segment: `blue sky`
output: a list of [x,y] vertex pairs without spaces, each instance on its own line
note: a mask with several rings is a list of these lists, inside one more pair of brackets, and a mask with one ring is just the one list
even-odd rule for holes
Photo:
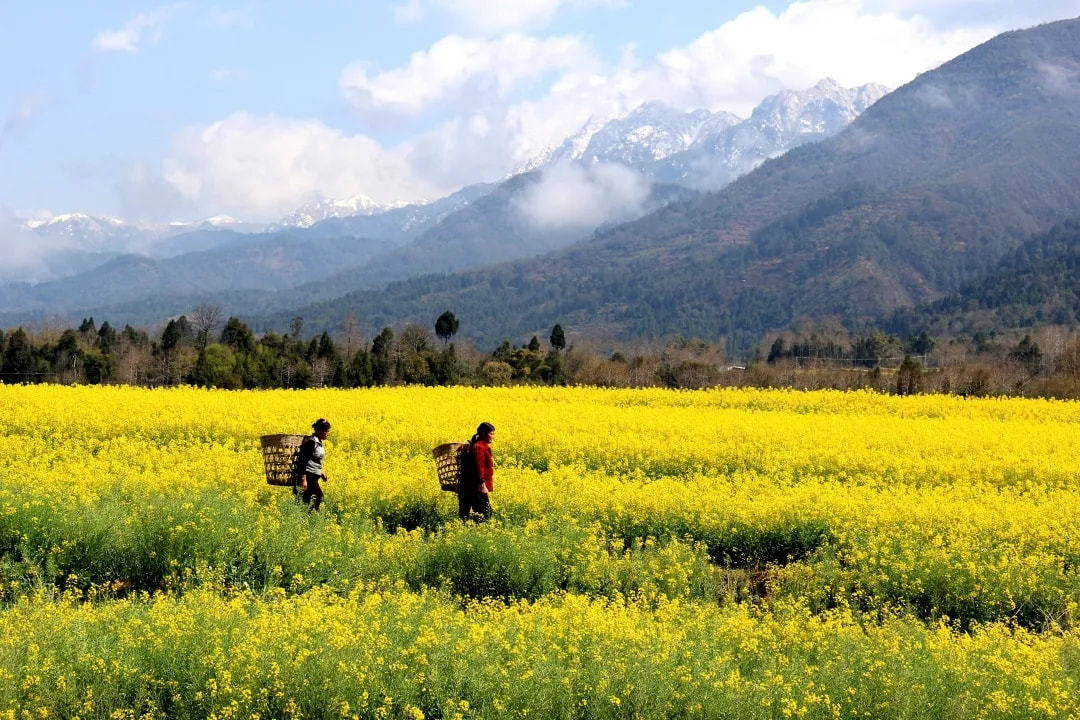
[[806,87],[827,74],[848,85],[877,81],[893,87],[1002,30],[1080,14],[1080,0],[1020,3],[997,0],[809,0],[799,3],[583,0],[527,0],[493,3],[476,0],[405,0],[388,3],[307,2],[177,3],[113,2],[0,2],[0,210],[19,216],[81,211],[147,220],[192,219],[218,213],[268,221],[315,197],[367,195],[383,202],[436,197],[463,184],[500,177],[593,118],[614,117],[647,100],[745,113],[764,96],[783,87]]

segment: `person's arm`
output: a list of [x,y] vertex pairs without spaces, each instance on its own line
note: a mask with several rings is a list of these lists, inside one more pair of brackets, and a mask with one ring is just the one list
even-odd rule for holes
[[480,444],[477,448],[476,458],[479,481],[479,491],[483,494],[488,494],[489,490],[486,483],[492,478],[493,462],[490,447],[485,444]]

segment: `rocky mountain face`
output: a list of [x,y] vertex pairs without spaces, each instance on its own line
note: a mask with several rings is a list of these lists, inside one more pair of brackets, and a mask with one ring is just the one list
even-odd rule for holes
[[817,141],[837,134],[889,91],[882,85],[866,85],[851,89],[843,88],[831,79],[825,79],[810,89],[799,91],[785,91],[765,99],[747,119],[702,135],[683,151],[667,155],[652,172],[658,179],[683,184],[703,190],[717,190],[754,169],[763,162],[809,142]]

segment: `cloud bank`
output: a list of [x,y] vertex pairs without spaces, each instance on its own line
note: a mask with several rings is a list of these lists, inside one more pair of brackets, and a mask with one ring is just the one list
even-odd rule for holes
[[348,197],[361,191],[380,202],[423,199],[435,195],[435,189],[415,174],[398,151],[385,149],[379,143],[362,135],[348,135],[317,120],[285,118],[237,113],[210,125],[189,127],[176,135],[162,166],[161,178],[192,206],[216,213],[226,213],[254,220],[272,220],[313,199],[324,197]]

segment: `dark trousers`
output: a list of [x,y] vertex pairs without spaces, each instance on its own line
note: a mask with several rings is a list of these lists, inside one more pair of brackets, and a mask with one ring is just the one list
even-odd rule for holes
[[313,511],[318,511],[324,496],[320,483],[320,476],[316,475],[308,474],[306,476],[307,485],[306,489],[302,492],[301,497],[303,504],[311,504]]
[[478,522],[486,520],[491,517],[492,511],[488,494],[482,493],[474,488],[470,490],[461,489],[458,494],[459,502],[459,517],[462,521],[466,521],[475,516]]

